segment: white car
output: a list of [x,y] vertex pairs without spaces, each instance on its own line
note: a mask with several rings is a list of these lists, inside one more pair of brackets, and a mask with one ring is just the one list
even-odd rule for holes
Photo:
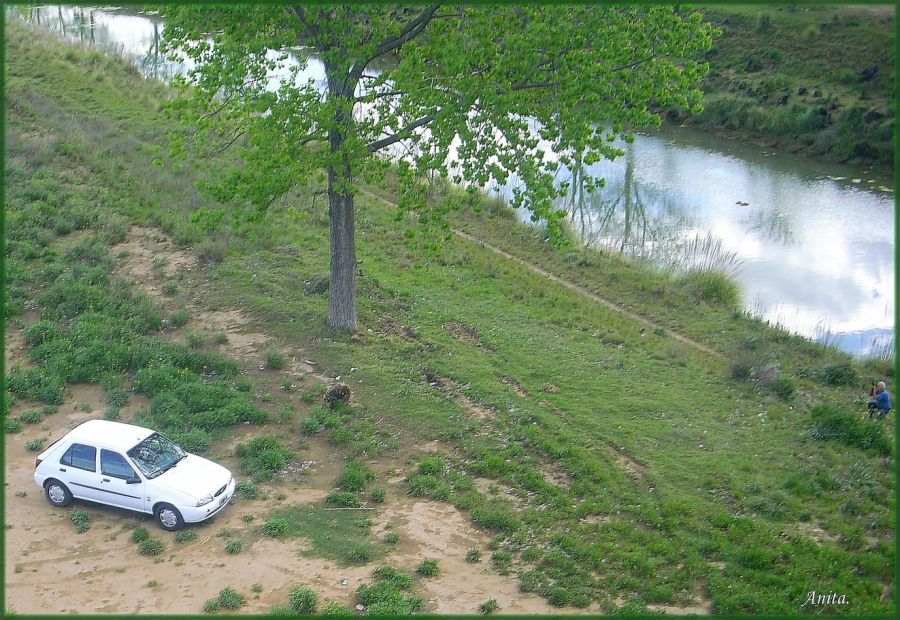
[[211,517],[226,506],[234,493],[235,482],[229,470],[204,458],[186,452],[165,437],[147,428],[103,420],[91,420],[80,425],[55,442],[38,456],[35,463],[34,480],[43,489],[49,503],[63,508],[76,498],[151,514],[163,529],[173,531],[180,529],[184,523],[200,522]]

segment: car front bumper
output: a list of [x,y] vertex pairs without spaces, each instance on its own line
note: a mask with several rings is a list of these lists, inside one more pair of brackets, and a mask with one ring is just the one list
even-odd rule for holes
[[232,476],[224,491],[218,497],[214,497],[213,501],[203,506],[178,507],[182,514],[183,519],[185,523],[194,523],[203,521],[215,515],[228,505],[234,494],[236,484]]

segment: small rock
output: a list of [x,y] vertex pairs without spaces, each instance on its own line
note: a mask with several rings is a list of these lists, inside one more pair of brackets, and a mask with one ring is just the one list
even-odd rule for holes
[[344,587],[348,586],[348,580],[346,579],[342,579],[341,582],[341,586]]
[[364,611],[365,609],[365,607],[361,604],[357,604],[356,606],[356,610],[359,611]]

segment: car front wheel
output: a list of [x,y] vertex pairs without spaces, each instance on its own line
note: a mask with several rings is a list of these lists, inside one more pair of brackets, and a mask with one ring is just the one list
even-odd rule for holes
[[156,508],[155,515],[156,521],[164,530],[171,531],[179,530],[184,524],[183,518],[180,512],[173,506],[169,504],[161,504]]
[[67,487],[61,482],[54,479],[47,481],[44,487],[46,497],[51,504],[58,507],[64,507],[70,504],[73,498],[71,493]]

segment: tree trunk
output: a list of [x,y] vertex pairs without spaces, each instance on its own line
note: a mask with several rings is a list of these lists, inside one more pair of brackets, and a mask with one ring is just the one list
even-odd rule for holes
[[357,264],[355,246],[354,197],[347,187],[350,173],[349,166],[344,168],[345,179],[338,179],[339,172],[329,165],[328,172],[328,188],[331,234],[331,264],[327,323],[330,328],[342,330],[355,330],[357,326],[355,301],[356,297],[355,277]]

